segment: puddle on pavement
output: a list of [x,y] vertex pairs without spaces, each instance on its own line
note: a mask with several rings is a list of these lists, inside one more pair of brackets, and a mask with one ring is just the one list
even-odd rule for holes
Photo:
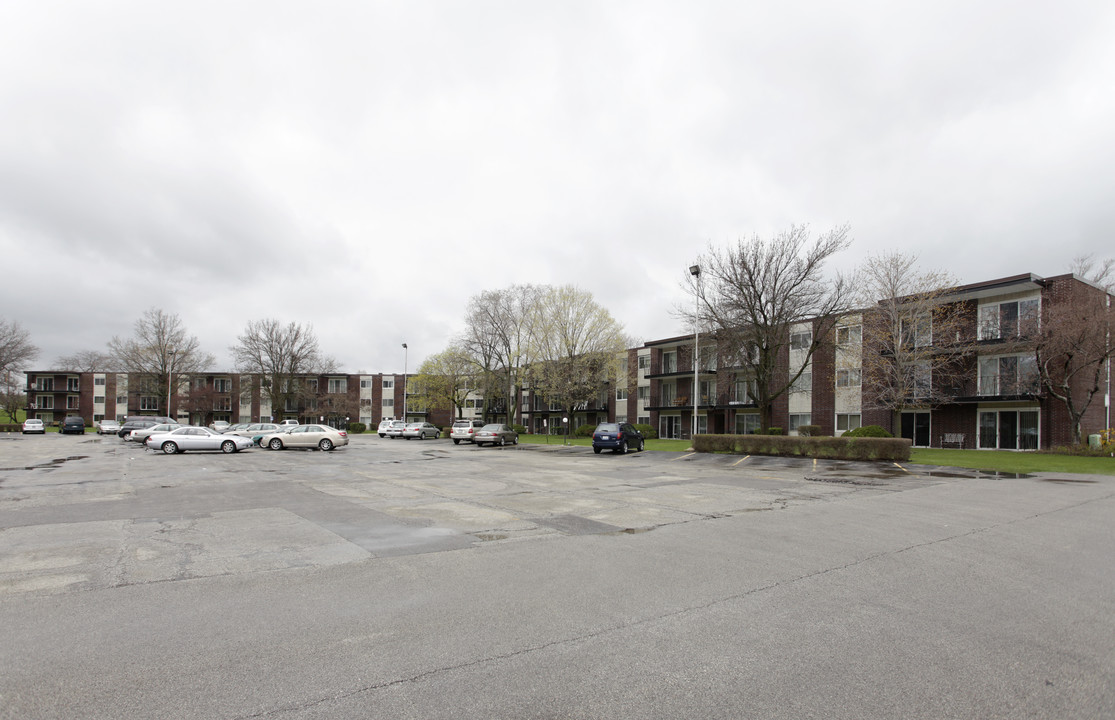
[[1094,484],[1098,482],[1097,480],[1084,479],[1055,478],[1041,478],[1041,482],[1046,482],[1058,484]]
[[66,462],[80,460],[90,457],[86,455],[77,455],[63,458],[57,458],[45,463],[29,466],[18,467],[0,468],[0,471],[32,470],[41,469],[52,470]]

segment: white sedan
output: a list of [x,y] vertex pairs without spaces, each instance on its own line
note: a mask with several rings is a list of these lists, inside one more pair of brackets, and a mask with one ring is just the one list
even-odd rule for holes
[[201,450],[220,451],[226,453],[231,453],[252,447],[252,439],[242,437],[224,435],[204,427],[185,426],[163,433],[156,433],[148,436],[144,442],[148,448],[158,449],[167,454],[174,454],[180,452]]

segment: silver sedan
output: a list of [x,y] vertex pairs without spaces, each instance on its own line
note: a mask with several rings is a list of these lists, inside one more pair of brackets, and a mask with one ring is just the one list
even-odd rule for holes
[[148,436],[144,442],[148,448],[158,449],[167,454],[174,454],[179,452],[205,450],[231,453],[252,447],[252,439],[235,436],[227,436],[204,427],[185,426],[163,433],[156,433]]
[[324,425],[299,425],[292,427],[288,430],[264,435],[261,440],[261,446],[274,450],[281,450],[285,448],[317,448],[324,451],[328,451],[348,444],[347,432]]
[[518,441],[518,433],[508,425],[504,424],[488,424],[479,429],[474,435],[473,442],[476,446],[482,446],[483,444],[500,445],[510,444],[517,445]]
[[440,436],[440,429],[428,422],[414,422],[406,425],[402,433],[402,437],[408,440],[413,438],[424,439],[428,436],[437,440]]

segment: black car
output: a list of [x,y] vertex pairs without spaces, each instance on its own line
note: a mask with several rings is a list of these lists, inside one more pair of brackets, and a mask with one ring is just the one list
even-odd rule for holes
[[117,434],[119,438],[127,438],[132,431],[138,429],[143,429],[155,426],[163,423],[163,419],[152,416],[127,420],[121,427]]
[[593,433],[593,451],[598,454],[604,449],[610,449],[618,453],[625,453],[630,449],[642,451],[645,444],[644,436],[630,423],[600,423]]
[[59,430],[60,434],[85,434],[86,426],[83,418],[78,416],[68,416],[61,422]]

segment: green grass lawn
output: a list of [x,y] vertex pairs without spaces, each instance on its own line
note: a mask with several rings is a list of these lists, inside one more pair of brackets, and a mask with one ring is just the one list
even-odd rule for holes
[[[932,449],[913,448],[910,463],[946,466],[1013,473],[1054,472],[1086,474],[1115,475],[1115,457],[1087,457],[1003,451]],[[646,450],[684,452],[692,446],[689,440],[656,439],[646,441]],[[520,434],[520,443],[562,445],[564,439],[560,436],[553,436]],[[570,446],[591,447],[591,438],[571,438],[567,439]]]
[[950,466],[1015,473],[1050,472],[1115,475],[1115,457],[1091,457],[988,450],[962,450],[913,448],[911,454],[911,463]]

